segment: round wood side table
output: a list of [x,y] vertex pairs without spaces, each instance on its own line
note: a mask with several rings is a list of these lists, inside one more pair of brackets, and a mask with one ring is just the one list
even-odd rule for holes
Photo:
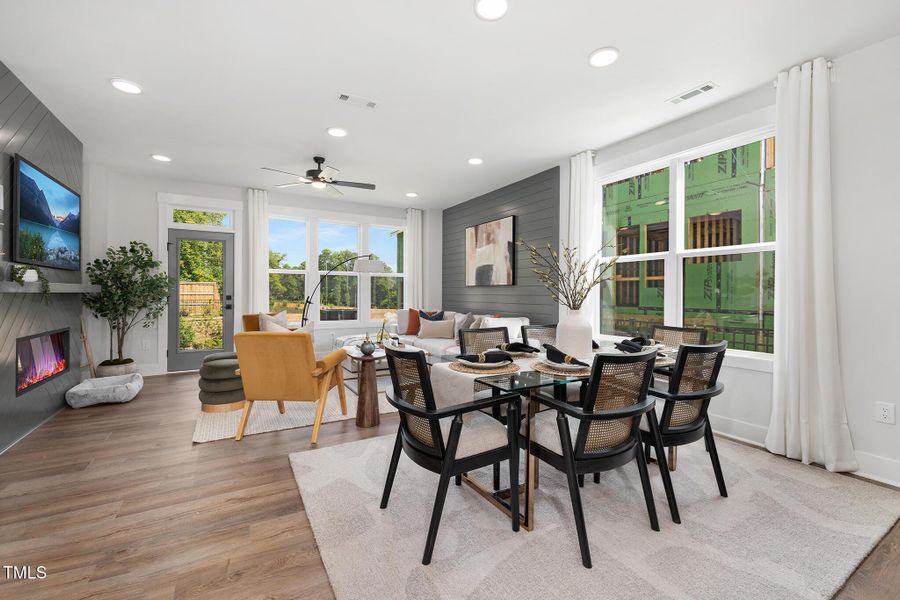
[[363,428],[373,427],[379,425],[380,418],[376,372],[376,361],[385,359],[383,351],[369,356],[358,354],[348,354],[349,358],[358,362],[358,397],[356,421],[357,426]]

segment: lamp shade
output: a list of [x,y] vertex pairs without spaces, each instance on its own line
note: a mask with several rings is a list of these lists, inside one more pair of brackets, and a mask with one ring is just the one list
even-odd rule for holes
[[354,267],[354,271],[360,273],[385,273],[385,263],[380,260],[376,260],[365,258],[360,258],[356,260]]

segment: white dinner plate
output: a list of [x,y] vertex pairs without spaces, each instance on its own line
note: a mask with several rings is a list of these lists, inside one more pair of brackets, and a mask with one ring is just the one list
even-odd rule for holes
[[579,371],[590,367],[575,364],[559,363],[553,362],[547,359],[543,359],[542,363],[549,367],[563,371]]
[[458,363],[468,367],[479,369],[483,369],[487,370],[500,368],[512,364],[512,361],[507,361],[496,363],[489,363],[471,362],[461,359],[456,359]]

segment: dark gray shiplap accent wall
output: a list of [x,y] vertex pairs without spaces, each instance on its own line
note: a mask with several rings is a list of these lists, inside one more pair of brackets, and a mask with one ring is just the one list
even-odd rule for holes
[[[44,304],[39,293],[0,293],[0,452],[65,405],[64,392],[80,381],[81,352],[79,318],[82,311],[78,294],[53,294],[51,304]],[[10,235],[12,224],[12,158],[17,152],[81,194],[82,187],[82,144],[30,91],[4,64],[0,62],[0,183],[3,187],[3,209],[0,213],[0,222],[5,223],[0,232],[0,247],[7,255],[0,257],[0,280],[9,281]],[[15,392],[15,338],[70,327],[70,370],[16,398]],[[78,283],[82,281],[80,272],[42,268],[51,282]]]
[[527,252],[517,247],[516,258],[516,282],[514,286],[492,287],[465,287],[465,231],[467,227],[511,215],[515,216],[516,238],[541,246],[550,243],[555,250],[559,246],[560,170],[556,167],[444,210],[443,217],[443,309],[481,314],[499,313],[505,316],[526,316],[535,324],[556,323],[558,319],[558,306],[531,272]]

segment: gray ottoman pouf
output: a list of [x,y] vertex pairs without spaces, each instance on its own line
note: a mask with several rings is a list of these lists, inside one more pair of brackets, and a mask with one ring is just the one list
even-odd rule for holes
[[106,403],[122,403],[131,401],[143,387],[143,378],[139,372],[125,375],[87,379],[67,391],[65,395],[67,403],[73,408],[79,408]]
[[235,373],[239,366],[236,353],[222,352],[206,356],[199,370],[200,375],[199,386],[199,397],[202,412],[224,412],[243,409],[244,394],[241,377]]

